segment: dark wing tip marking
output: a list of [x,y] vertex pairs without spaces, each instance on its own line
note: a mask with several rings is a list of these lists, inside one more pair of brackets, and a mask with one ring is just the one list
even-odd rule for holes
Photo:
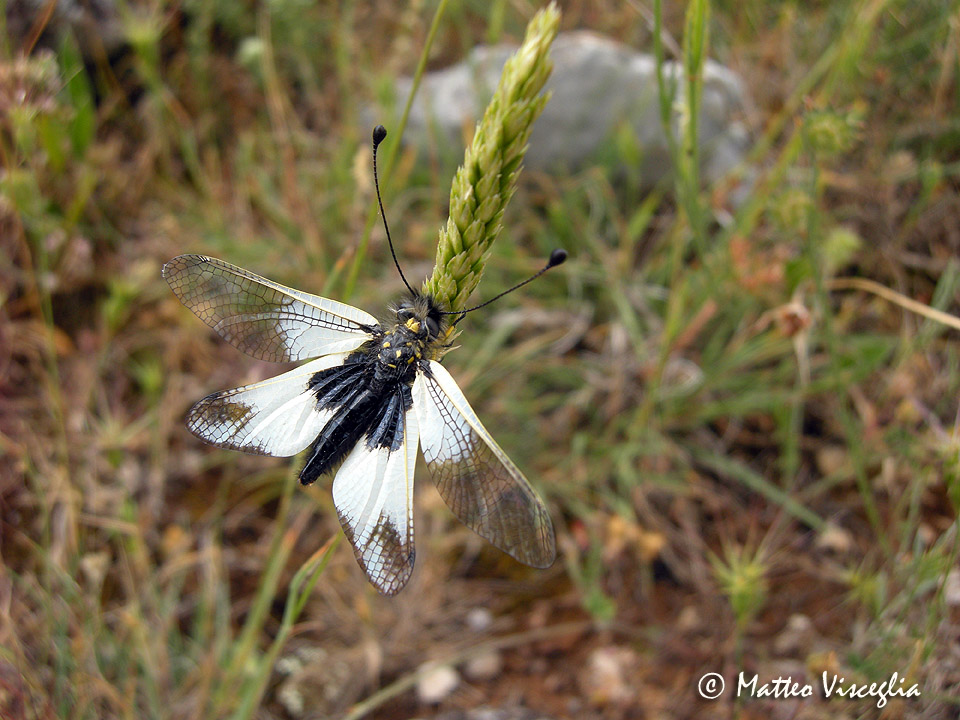
[[340,515],[341,525],[348,540],[353,548],[355,557],[368,579],[382,595],[393,596],[399,593],[407,583],[412,575],[416,555],[413,543],[402,539],[398,530],[390,519],[381,515],[375,527],[368,538],[362,543],[358,543],[355,529],[345,515]]
[[524,558],[520,558],[511,553],[517,559],[532,567],[543,569],[550,567],[556,560],[556,545],[554,529],[549,515],[545,513],[538,513],[537,526],[539,530],[540,540],[535,552],[530,548],[521,548]]
[[228,391],[217,391],[203,398],[192,406],[185,419],[185,424],[189,432],[201,440],[216,447],[235,450],[252,454],[262,455],[269,454],[255,446],[240,444],[232,440],[253,415],[253,408],[241,402],[224,400],[228,395]]

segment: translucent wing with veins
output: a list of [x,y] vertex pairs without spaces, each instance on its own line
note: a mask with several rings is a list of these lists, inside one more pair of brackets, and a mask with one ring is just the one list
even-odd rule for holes
[[355,349],[370,337],[369,329],[378,323],[370,314],[351,306],[284,286],[228,263],[202,255],[181,255],[164,264],[163,276],[182,303],[232,345],[255,358],[276,362],[296,361]]
[[435,483],[445,502],[461,521],[480,535],[519,561],[534,567],[546,567],[552,564],[556,555],[554,530],[547,510],[524,476],[485,429],[450,374],[438,362],[431,361],[418,375],[413,385],[413,401],[420,427],[422,451]]

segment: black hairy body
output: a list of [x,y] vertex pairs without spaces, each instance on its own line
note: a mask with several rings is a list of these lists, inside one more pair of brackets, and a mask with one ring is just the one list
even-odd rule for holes
[[373,337],[345,359],[344,364],[315,373],[310,380],[309,388],[316,396],[319,409],[332,412],[332,416],[310,448],[306,463],[298,478],[305,485],[332,471],[358,442],[364,441],[369,448],[387,447],[394,451],[402,445],[404,438],[404,418],[412,403],[411,389],[417,374],[424,368],[445,329],[444,316],[431,296],[417,294],[406,299],[395,308],[395,322],[386,328],[381,324],[368,329]]

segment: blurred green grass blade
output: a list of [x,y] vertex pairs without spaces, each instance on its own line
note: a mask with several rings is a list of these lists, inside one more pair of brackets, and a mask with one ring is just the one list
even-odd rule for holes
[[[930,307],[945,312],[957,296],[957,292],[960,288],[960,262],[955,258],[950,258],[938,281],[930,302]],[[927,349],[934,340],[946,333],[948,329],[945,325],[927,317],[924,321],[912,343],[915,350]]]
[[314,587],[326,568],[343,535],[339,531],[326,545],[321,548],[299,568],[290,585],[280,629],[264,656],[259,659],[257,672],[248,680],[241,692],[240,704],[233,716],[234,720],[249,720],[258,709],[280,653],[284,646]]
[[63,122],[59,119],[43,113],[36,120],[37,137],[50,165],[51,169],[58,173],[63,172],[67,165],[67,161],[65,149],[64,136],[70,136]]
[[239,636],[231,649],[232,654],[219,693],[215,695],[214,703],[215,707],[222,707],[239,678],[243,677],[249,660],[254,651],[278,587],[282,571],[292,549],[291,542],[283,542],[287,533],[287,523],[291,513],[292,497],[294,490],[297,486],[297,473],[290,470],[285,480],[276,519],[274,523],[274,533],[266,560],[266,571],[263,576],[256,597]]
[[682,144],[681,153],[675,160],[679,174],[678,193],[692,228],[699,255],[703,257],[706,253],[707,243],[705,218],[700,196],[700,144],[699,140],[701,101],[703,90],[703,68],[707,54],[709,13],[710,7],[708,0],[693,0],[687,7],[683,45],[684,80],[686,89],[686,117],[682,132]]
[[626,232],[623,237],[630,250],[648,230],[653,219],[663,200],[663,195],[659,190],[649,193],[629,217],[627,224]]
[[696,461],[713,471],[733,479],[770,501],[798,520],[817,531],[823,530],[827,524],[820,516],[799,502],[778,486],[741,463],[726,456],[695,446],[690,446],[688,450]]
[[673,133],[672,122],[673,105],[676,94],[676,77],[667,78],[664,71],[666,60],[663,47],[662,0],[654,0],[654,28],[653,35],[658,91],[658,98],[661,124],[667,140],[671,157],[676,157],[676,139]]
[[62,75],[65,80],[64,89],[69,105],[73,112],[73,116],[68,123],[68,132],[74,157],[80,158],[85,155],[94,137],[96,130],[96,116],[92,88],[75,39],[72,33],[65,33],[60,44],[58,55]]

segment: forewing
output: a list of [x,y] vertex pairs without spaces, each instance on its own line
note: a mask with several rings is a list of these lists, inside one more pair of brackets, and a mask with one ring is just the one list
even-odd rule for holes
[[305,449],[316,437],[331,415],[333,410],[320,410],[314,393],[309,386],[310,379],[317,372],[343,363],[348,353],[324,356],[266,381],[212,394],[202,399],[189,411],[186,421],[187,428],[200,439],[217,446],[251,453],[283,457],[295,455]]
[[450,374],[437,362],[431,361],[418,375],[413,386],[413,402],[420,425],[422,451],[440,494],[446,503],[462,522],[486,539],[519,561],[535,567],[548,567],[556,556],[554,530],[546,508],[523,475],[485,429]]
[[181,255],[164,264],[163,276],[182,303],[232,345],[258,359],[277,362],[293,361],[353,350],[370,338],[369,328],[377,324],[375,317],[354,307],[284,286],[228,263],[202,255]]
[[415,411],[411,408],[402,415],[398,426],[403,438],[393,450],[388,444],[371,447],[367,437],[361,439],[347,457],[336,474],[332,489],[334,502],[344,531],[353,548],[357,560],[372,584],[384,595],[394,595],[403,588],[412,573],[415,558],[413,527],[413,492],[415,463],[418,444],[418,424]]

